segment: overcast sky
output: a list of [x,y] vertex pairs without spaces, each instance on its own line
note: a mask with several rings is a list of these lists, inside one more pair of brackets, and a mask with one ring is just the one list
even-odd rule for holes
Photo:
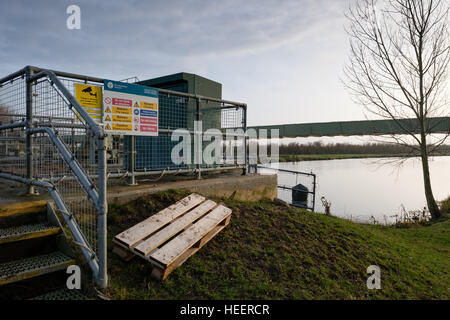
[[[247,103],[249,107],[249,125],[315,122],[364,119],[362,108],[352,102],[339,79],[348,53],[348,39],[343,28],[345,21],[344,13],[351,0],[312,0],[274,1],[258,0],[254,1],[222,0],[139,1],[135,0],[83,1],[8,1],[3,4],[0,13],[0,76],[6,75],[27,65],[31,65],[118,80],[136,75],[141,80],[184,71],[197,74],[219,82],[223,84],[223,98]],[[70,30],[66,28],[66,7],[75,3],[81,7],[81,30]]]

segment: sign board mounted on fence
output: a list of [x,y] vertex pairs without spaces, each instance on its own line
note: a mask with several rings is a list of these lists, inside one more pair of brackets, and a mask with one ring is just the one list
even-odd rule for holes
[[158,135],[158,114],[159,112],[158,89],[144,86],[121,82],[110,80],[104,80],[103,117],[104,128],[106,133],[113,134],[156,136]]
[[98,123],[102,123],[102,86],[95,86],[86,84],[74,83],[75,89],[75,97],[78,102],[93,119]]

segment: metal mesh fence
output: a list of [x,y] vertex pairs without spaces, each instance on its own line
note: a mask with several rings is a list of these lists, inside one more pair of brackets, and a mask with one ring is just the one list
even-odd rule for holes
[[[48,181],[56,187],[50,191],[62,214],[71,215],[72,219],[65,219],[75,236],[82,245],[86,259],[86,243],[99,257],[99,264],[105,271],[106,259],[100,257],[105,250],[105,232],[99,233],[103,226],[104,202],[105,190],[102,186],[106,179],[98,180],[105,172],[101,166],[104,153],[97,151],[103,144],[96,127],[89,127],[87,121],[80,116],[73,106],[76,89],[75,85],[79,83],[103,87],[102,79],[80,76],[57,72],[58,78],[48,71],[42,73],[27,85],[25,75],[29,71],[40,72],[38,68],[29,67],[1,80],[0,91],[0,163],[0,173],[7,178],[49,187]],[[243,133],[245,126],[245,105],[211,99],[194,97],[189,95],[161,90],[159,96],[159,133],[156,137],[112,135],[105,136],[107,170],[111,177],[122,177],[130,174],[161,172],[168,170],[184,170],[184,172],[194,172],[200,168],[212,167],[217,168],[242,167],[245,162],[245,139]],[[176,139],[172,139],[172,132],[183,128],[190,138],[191,156],[184,163],[176,164],[172,158],[172,149],[180,142]],[[215,129],[213,136],[219,134],[220,142],[214,152],[216,162],[208,164],[202,162],[198,165],[195,159],[196,150],[204,150],[209,143],[208,139],[203,140],[204,131]],[[93,120],[104,118],[101,114],[91,115]],[[195,126],[196,121],[202,121],[201,129]],[[27,137],[27,127],[33,133]],[[227,128],[233,132],[224,132]],[[218,154],[218,150],[227,150]],[[27,95],[27,87],[31,88]],[[197,141],[198,149],[194,149]],[[226,142],[226,138],[232,139]]]
[[[26,175],[26,149],[25,132],[19,128],[3,130],[0,131],[0,171],[22,177]],[[4,125],[24,121],[26,117],[26,80],[22,77],[18,77],[1,85],[0,86],[0,125]]]
[[[52,86],[48,79],[36,82],[33,86],[33,121],[36,126],[46,126],[54,129],[58,136],[73,155],[73,160],[78,162],[88,175],[95,178],[98,174],[97,159],[97,144],[96,137],[88,129],[82,118],[77,116],[74,110],[69,108],[65,100],[57,89]],[[33,175],[35,179],[50,181],[54,183],[77,222],[87,241],[95,252],[97,252],[97,213],[91,202],[87,200],[87,194],[70,168],[47,135],[43,133],[35,133],[32,140],[33,152]],[[61,79],[67,89],[73,94],[75,80]]]
[[[237,166],[245,163],[244,155],[239,156],[238,147],[243,148],[243,131],[245,127],[244,116],[244,108],[240,106],[231,106],[227,104],[205,100],[201,100],[199,112],[197,116],[197,102],[195,98],[174,94],[159,93],[159,133],[157,137],[135,136],[134,171],[193,170],[197,167],[195,156],[196,150],[205,148],[215,138],[205,139],[211,135],[206,133],[208,130],[215,129],[222,132],[222,146],[225,151],[226,143],[226,129],[242,129],[233,135],[234,130],[231,130],[229,135],[234,141],[232,147],[234,151],[226,155],[224,151],[213,164],[202,161],[199,168],[205,168],[231,166]],[[174,163],[171,154],[173,149],[181,140],[172,138],[172,132],[182,129],[189,132],[190,158],[180,164]],[[131,137],[124,136],[124,170],[130,171]],[[196,149],[195,141],[200,128],[195,126],[195,121],[201,121],[202,142],[198,144]]]

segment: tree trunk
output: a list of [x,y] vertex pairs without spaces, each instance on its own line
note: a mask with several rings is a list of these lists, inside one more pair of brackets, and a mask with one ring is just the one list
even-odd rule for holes
[[421,154],[423,173],[425,193],[428,208],[430,213],[433,220],[438,219],[441,215],[439,208],[434,198],[431,185],[429,169],[428,158],[426,146],[422,145],[421,148]]

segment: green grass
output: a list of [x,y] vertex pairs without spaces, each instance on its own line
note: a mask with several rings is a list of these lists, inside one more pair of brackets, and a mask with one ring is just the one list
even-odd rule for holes
[[450,196],[448,197],[444,200],[442,202],[440,206],[441,210],[442,213],[445,214],[450,214]]
[[[447,217],[438,222],[419,227],[401,228],[359,224],[335,217],[327,216],[289,207],[280,203],[267,200],[256,202],[250,202],[222,199],[223,203],[233,210],[230,224],[203,248],[178,268],[162,283],[150,278],[151,264],[137,257],[128,262],[123,262],[112,251],[112,238],[117,234],[187,195],[185,191],[169,191],[141,198],[122,206],[110,206],[109,217],[109,273],[110,287],[108,293],[112,299],[449,299],[450,241],[450,221]],[[381,290],[368,290],[366,286],[366,268],[373,263],[381,268]]]

